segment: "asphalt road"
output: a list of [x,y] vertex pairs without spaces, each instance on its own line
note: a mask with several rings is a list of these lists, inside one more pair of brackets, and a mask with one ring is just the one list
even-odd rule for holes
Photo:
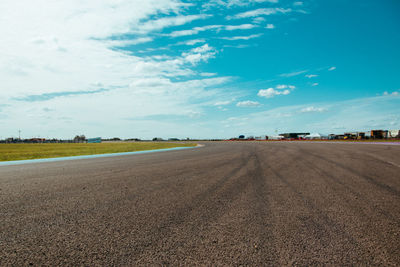
[[241,265],[264,266],[301,265],[370,265],[400,266],[400,146],[383,145],[270,142],[227,142],[223,143],[206,143],[205,147],[187,150],[118,157],[0,167],[0,266],[47,265],[89,266],[176,265]]

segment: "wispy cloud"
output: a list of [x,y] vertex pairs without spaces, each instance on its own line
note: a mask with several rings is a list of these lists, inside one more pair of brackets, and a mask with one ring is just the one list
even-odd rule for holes
[[263,89],[259,90],[258,94],[257,94],[258,96],[268,98],[272,98],[279,95],[287,95],[291,93],[291,91],[295,89],[296,87],[292,85],[287,85],[282,84],[278,85],[274,88]]
[[257,9],[239,13],[233,16],[228,16],[227,19],[239,19],[255,17],[263,16],[267,16],[282,13],[280,14],[284,14],[292,12],[292,9],[288,8],[289,9],[281,8],[259,8],[261,9]]
[[[124,118],[129,114],[135,117],[152,116],[163,114],[170,116],[185,114],[196,118],[197,114],[204,114],[203,108],[216,99],[223,99],[230,94],[220,88],[230,81],[231,77],[223,77],[196,69],[196,65],[213,58],[219,50],[200,39],[185,42],[193,47],[179,47],[178,53],[173,53],[166,49],[161,52],[160,48],[168,48],[169,43],[164,43],[165,47],[152,46],[150,42],[158,38],[162,38],[166,28],[178,26],[185,29],[195,21],[210,18],[210,15],[181,15],[188,13],[187,5],[176,0],[145,1],[133,0],[108,3],[101,1],[87,1],[83,3],[76,0],[47,3],[44,14],[42,5],[28,1],[23,2],[24,9],[19,8],[21,4],[11,0],[3,0],[0,7],[7,15],[2,17],[0,25],[0,34],[2,38],[0,45],[0,78],[3,90],[0,89],[0,102],[11,105],[2,107],[9,118],[1,118],[10,129],[22,124],[32,132],[38,132],[40,127],[46,128],[46,133],[58,137],[70,137],[78,129],[88,135],[94,134],[124,135],[123,133],[112,129],[122,129],[121,125],[143,131],[141,136],[149,136],[148,129],[160,129],[160,124],[168,132],[175,132],[181,125],[167,124],[163,122],[137,122],[130,120],[128,126]],[[150,51],[148,57],[128,46],[148,43],[143,50]]]
[[191,52],[186,52],[182,53],[183,58],[184,56],[185,61],[189,62],[193,65],[198,63],[199,62],[203,61],[207,62],[208,59],[212,58],[216,54],[216,50],[212,47],[211,47],[207,44],[202,45],[204,46],[194,48],[189,51]]
[[179,37],[184,36],[195,35],[201,32],[209,30],[218,30],[222,28],[224,26],[220,25],[206,25],[208,26],[197,27],[191,28],[193,29],[185,30],[173,31],[172,33],[168,34],[171,37]]
[[218,75],[216,74],[218,73],[203,72],[202,73],[201,71],[200,76],[205,77],[210,77]]
[[98,89],[100,90],[88,91],[73,91],[67,92],[69,91],[63,92],[47,93],[36,95],[29,95],[24,97],[20,97],[14,98],[12,99],[19,101],[32,102],[41,101],[45,101],[50,100],[54,98],[61,97],[67,97],[72,96],[83,95],[94,94],[109,91],[106,89]]
[[226,24],[225,29],[229,31],[236,30],[243,30],[252,29],[259,26],[252,24],[242,24],[240,25],[227,25]]
[[258,102],[256,101],[252,101],[249,100],[245,101],[241,101],[236,104],[237,107],[258,107],[262,105]]
[[195,27],[191,29],[187,30],[184,30],[174,31],[167,35],[173,37],[178,37],[194,35],[198,34],[205,31],[212,30],[220,31],[221,30],[233,31],[234,30],[247,30],[252,29],[256,27],[258,27],[258,25],[248,24],[243,24],[239,25],[208,25],[200,27]]
[[227,100],[223,101],[218,101],[214,103],[214,106],[222,106],[231,104],[233,102],[230,100]]
[[256,17],[252,19],[252,22],[256,24],[260,24],[266,21],[267,20],[263,17]]
[[318,77],[318,75],[314,74],[307,74],[309,75],[305,75],[305,77],[310,78]]
[[300,70],[302,71],[297,71],[293,72],[280,74],[279,76],[284,77],[291,77],[300,75],[307,72],[309,70]]
[[318,107],[310,106],[311,107],[306,107],[301,109],[300,112],[303,113],[319,113],[327,111],[327,109],[322,107]]
[[245,44],[239,44],[237,45],[225,45],[222,47],[230,48],[234,48],[241,49],[251,47],[251,45]]
[[282,91],[278,90],[276,90],[273,88],[269,88],[267,89],[263,89],[259,90],[258,94],[257,95],[261,97],[269,98],[273,98],[274,96],[281,95],[286,95],[290,94],[290,90],[287,89]]
[[233,41],[236,40],[247,40],[257,38],[263,35],[262,33],[258,34],[254,34],[246,36],[242,36],[226,37],[221,37],[221,39]]
[[273,24],[267,24],[265,28],[268,29],[274,29],[275,27],[275,25]]
[[166,17],[155,20],[149,20],[139,25],[138,26],[136,32],[146,32],[164,29],[165,28],[174,26],[178,26],[186,24],[195,20],[199,20],[208,18],[212,15],[206,14],[201,14],[197,15],[185,15],[187,16],[182,15],[178,16]]
[[[224,125],[229,125],[230,129],[240,132],[243,128],[250,129],[257,134],[275,134],[276,128],[280,132],[302,131],[323,133],[327,134],[332,133],[341,133],[357,129],[360,131],[368,131],[375,127],[385,129],[392,128],[400,123],[399,106],[400,97],[385,97],[380,96],[369,98],[362,98],[345,101],[338,101],[327,103],[316,103],[313,105],[294,105],[280,107],[235,117],[221,122]],[[234,122],[244,122],[239,125],[235,125]],[[352,116],[347,115],[352,113]]]
[[240,6],[238,7],[246,6],[257,3],[268,3],[275,4],[279,2],[279,0],[225,0],[227,1],[221,0],[211,0],[204,4],[203,3],[203,8],[209,9],[209,8],[218,6],[222,6],[226,8],[230,8]]
[[337,69],[335,68],[337,67],[333,66],[329,68],[328,71],[332,71]]
[[286,89],[288,88],[292,90],[296,88],[296,87],[292,85],[288,85],[280,84],[281,85],[277,85],[276,88],[277,89],[281,90],[282,89]]
[[195,45],[199,43],[204,43],[207,41],[204,39],[196,39],[192,40],[189,40],[185,42],[181,42],[177,44],[180,44],[178,45],[183,44],[191,46]]
[[393,91],[395,92],[390,93],[386,91],[383,93],[383,96],[399,96],[400,94],[398,91]]

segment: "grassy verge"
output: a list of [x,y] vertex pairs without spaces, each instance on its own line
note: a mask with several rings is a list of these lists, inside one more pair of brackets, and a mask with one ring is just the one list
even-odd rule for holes
[[175,143],[153,142],[121,143],[111,143],[89,144],[70,143],[62,144],[0,144],[0,161],[6,161],[21,160],[45,158],[51,158],[72,156],[85,155],[104,154],[109,153],[128,152],[148,150],[172,148],[177,147],[192,147],[197,145],[193,143]]

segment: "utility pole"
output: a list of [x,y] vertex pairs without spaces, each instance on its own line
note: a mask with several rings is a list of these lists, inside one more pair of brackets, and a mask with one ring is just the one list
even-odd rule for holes
[[21,140],[21,130],[17,131],[19,132],[19,140]]

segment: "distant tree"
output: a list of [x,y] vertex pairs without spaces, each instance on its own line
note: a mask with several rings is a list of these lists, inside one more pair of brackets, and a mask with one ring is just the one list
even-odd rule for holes
[[85,135],[76,135],[74,138],[74,142],[77,143],[81,143],[86,141],[86,139]]

